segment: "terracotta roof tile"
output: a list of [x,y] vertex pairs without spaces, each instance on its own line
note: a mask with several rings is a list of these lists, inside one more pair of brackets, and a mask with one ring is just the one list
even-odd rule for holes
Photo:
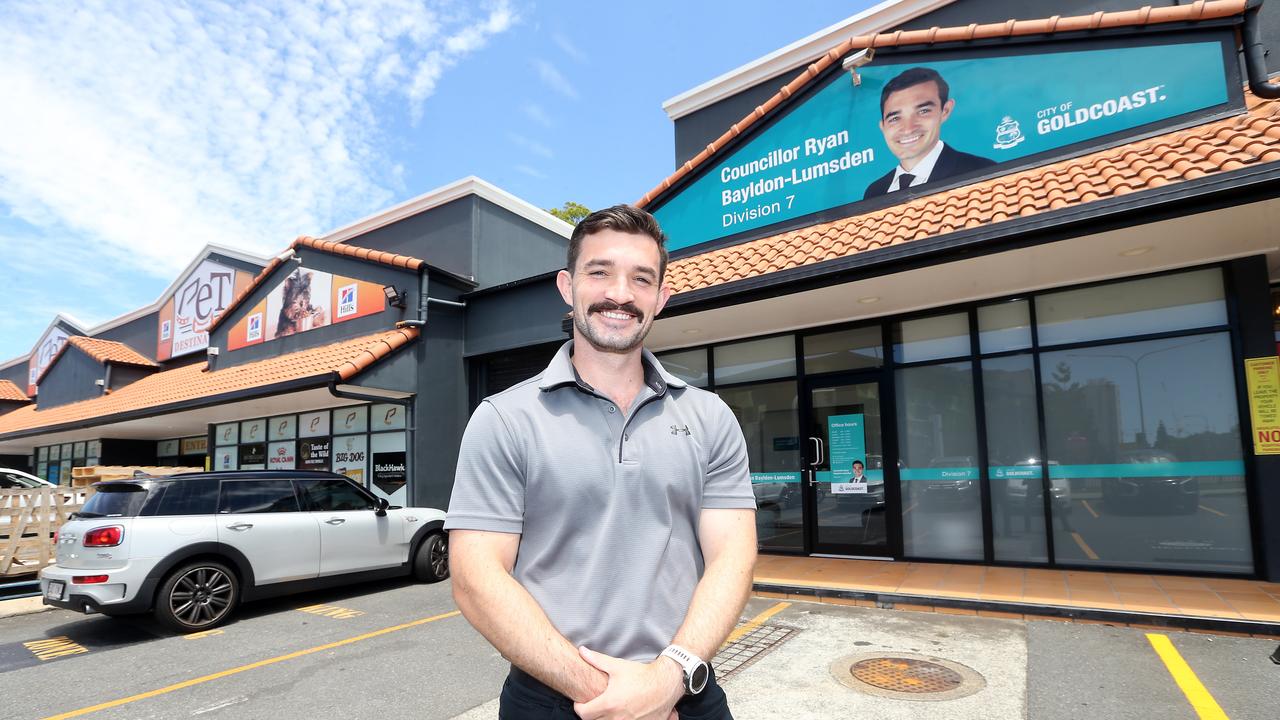
[[124,343],[85,336],[70,336],[67,343],[75,346],[97,361],[146,367],[158,367],[157,363],[151,360]]
[[877,248],[1002,222],[1016,216],[1029,216],[1265,163],[1280,162],[1280,100],[1259,102],[1246,91],[1247,113],[1157,137],[915,199],[902,204],[672,261],[668,270],[668,282],[677,294],[792,267],[825,261]]
[[[378,263],[411,270],[418,270],[426,264],[423,260],[408,256],[385,252],[334,241],[322,241],[309,236],[299,236],[287,249],[292,250],[303,247],[331,254],[350,257],[365,261]],[[211,332],[255,291],[268,276],[284,262],[278,257],[271,260],[245,289],[235,297],[222,313],[210,324],[209,331]]]
[[83,336],[70,336],[49,361],[36,380],[37,386],[56,364],[69,347],[75,347],[99,363],[109,362],[128,365],[152,368],[159,367],[156,363],[124,344],[119,342]]
[[0,379],[0,401],[13,402],[30,402],[30,400],[20,388],[14,382],[4,379]]
[[331,379],[347,380],[418,337],[417,328],[405,328],[355,338],[324,346],[307,349],[215,371],[207,371],[204,364],[198,363],[152,374],[107,395],[38,411],[34,405],[21,408],[0,417],[0,437],[12,433],[87,421],[101,418],[105,421],[114,415],[148,409],[160,410],[166,406],[202,399],[212,403],[225,394],[266,387],[284,382],[314,378],[319,384]]
[[1000,23],[945,28],[935,27],[926,30],[898,31],[850,38],[808,66],[767,101],[759,106],[643,196],[635,205],[643,208],[722,149],[727,144],[740,135],[833,64],[855,50],[861,49],[962,42],[1044,34],[1181,22],[1191,22],[1236,16],[1244,12],[1248,0],[1197,0],[1194,4],[1111,12],[1096,12],[1090,15],[1067,17],[1056,16],[1034,20],[1010,20]]

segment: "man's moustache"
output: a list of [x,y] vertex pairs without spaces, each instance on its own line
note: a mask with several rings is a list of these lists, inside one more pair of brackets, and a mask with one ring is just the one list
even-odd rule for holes
[[600,302],[592,305],[588,307],[588,314],[592,313],[614,311],[620,311],[632,314],[636,319],[638,323],[644,321],[644,313],[637,307],[633,304],[629,303],[620,305],[612,302]]

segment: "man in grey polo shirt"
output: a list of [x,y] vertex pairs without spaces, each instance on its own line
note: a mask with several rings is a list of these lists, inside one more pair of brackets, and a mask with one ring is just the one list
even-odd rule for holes
[[732,629],[750,592],[756,548],[754,508],[745,444],[736,418],[721,400],[668,374],[641,343],[671,294],[663,280],[667,262],[664,235],[652,215],[627,205],[592,213],[576,227],[570,242],[567,268],[556,277],[559,291],[573,309],[574,334],[540,375],[483,401],[471,418],[464,437],[448,517],[454,598],[467,619],[514,665],[501,696],[501,718],[606,718],[731,717],[724,695],[705,666]]

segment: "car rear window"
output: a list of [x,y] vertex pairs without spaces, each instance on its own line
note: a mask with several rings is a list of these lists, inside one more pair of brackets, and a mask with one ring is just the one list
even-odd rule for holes
[[223,482],[221,486],[221,498],[218,513],[252,513],[297,512],[299,508],[292,481],[286,480],[251,480]]
[[196,478],[170,481],[162,484],[163,493],[156,499],[149,501],[143,515],[174,516],[211,514],[216,512],[218,503],[220,480],[216,478]]
[[138,515],[148,494],[145,486],[130,484],[111,484],[98,486],[94,495],[89,498],[84,507],[77,513],[81,517],[133,517]]

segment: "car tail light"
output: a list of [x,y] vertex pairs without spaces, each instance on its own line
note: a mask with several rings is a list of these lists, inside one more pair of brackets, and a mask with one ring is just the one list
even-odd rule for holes
[[109,527],[96,528],[87,532],[84,537],[83,544],[86,547],[105,547],[116,546],[121,544],[123,536],[123,526],[107,526]]
[[73,576],[72,581],[75,584],[90,584],[105,583],[109,580],[109,575],[95,575],[91,576]]

